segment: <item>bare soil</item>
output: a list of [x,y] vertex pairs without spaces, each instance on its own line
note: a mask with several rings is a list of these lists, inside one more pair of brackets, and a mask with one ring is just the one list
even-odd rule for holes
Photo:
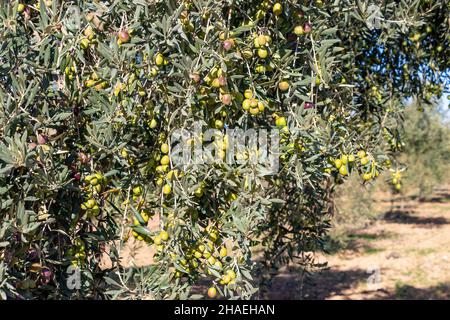
[[[371,225],[352,234],[350,244],[332,254],[317,254],[316,258],[318,262],[328,262],[328,267],[307,277],[294,267],[286,267],[277,274],[267,292],[255,298],[264,299],[417,299],[450,299],[450,184],[437,189],[433,196],[425,201],[419,201],[415,196],[406,196],[392,203],[389,194],[378,194],[377,206],[384,214]],[[126,266],[145,266],[152,262],[153,252],[141,242],[130,240],[122,253],[122,264]],[[201,284],[197,290],[206,291]]]
[[370,226],[353,234],[349,245],[333,254],[317,254],[317,261],[328,262],[328,268],[314,274],[306,279],[296,270],[287,268],[276,277],[266,297],[276,299],[450,299],[450,186],[444,186],[437,190],[429,200],[419,201],[413,196],[404,197],[395,201],[393,207],[388,197],[378,201],[378,205],[386,212],[377,221]]

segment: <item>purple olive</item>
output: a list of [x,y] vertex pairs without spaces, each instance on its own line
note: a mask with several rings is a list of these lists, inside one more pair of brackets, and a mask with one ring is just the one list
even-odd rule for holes
[[52,280],[53,276],[53,272],[47,268],[43,268],[41,271],[41,275],[40,280],[41,278],[41,284],[45,285],[49,283]]
[[32,142],[28,144],[28,149],[31,150],[35,149],[37,145],[36,143]]
[[200,80],[200,75],[198,73],[194,73],[190,75],[190,77],[195,83],[199,83],[201,79]]
[[305,22],[303,29],[304,27],[304,33],[310,33],[312,30],[312,24],[308,22],[306,24]]
[[227,51],[231,49],[234,45],[234,40],[232,39],[227,39],[229,40],[225,40],[223,44],[223,48]]
[[40,145],[47,143],[48,139],[49,138],[45,135],[39,134],[37,137],[38,144],[42,144]]
[[126,30],[123,30],[119,32],[118,35],[119,40],[123,43],[127,43],[130,39],[130,35],[129,34]]
[[225,86],[227,83],[227,81],[225,77],[224,76],[220,76],[218,79],[219,85],[221,86]]
[[304,107],[304,109],[310,109],[315,107],[315,104],[310,102],[305,102]]
[[87,155],[83,152],[79,152],[78,157],[80,161],[82,164],[86,164],[89,163],[90,159],[88,155]]
[[38,252],[34,249],[32,248],[28,250],[27,255],[27,260],[30,261],[36,260],[38,257]]

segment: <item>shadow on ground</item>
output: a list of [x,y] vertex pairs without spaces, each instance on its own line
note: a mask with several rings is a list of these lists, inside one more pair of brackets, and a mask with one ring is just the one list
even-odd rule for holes
[[442,217],[423,217],[415,216],[413,211],[403,210],[393,210],[385,213],[383,219],[386,221],[397,223],[412,224],[432,226],[437,226],[446,224],[450,223],[446,218]]
[[395,293],[387,299],[394,299],[417,300],[446,300],[450,299],[450,283],[445,284],[440,284],[440,285],[428,288],[418,288],[408,285],[397,285]]
[[354,270],[346,272],[328,270],[324,270],[312,274],[303,281],[303,286],[301,280],[300,273],[291,272],[287,274],[282,274],[273,279],[273,282],[266,292],[260,296],[260,299],[291,300],[309,299],[316,300],[322,300],[332,295],[338,295],[345,290],[349,289],[355,284],[361,281],[366,281],[369,275],[365,270]]
[[[367,289],[361,291],[356,295],[356,299],[385,300],[431,300],[450,299],[450,283],[446,283],[431,287],[425,288],[417,288],[413,286],[405,284],[401,284],[397,285],[394,292],[391,292],[382,288],[376,288],[376,284],[370,285],[371,281],[370,278],[374,273],[369,270],[356,269],[345,271],[325,270],[314,273],[301,285],[299,274],[289,273],[275,278],[267,293],[258,298],[263,299],[288,300],[295,300],[299,299],[306,300],[345,299],[351,299],[346,294],[346,291],[357,286],[364,288],[366,285]],[[351,298],[355,300],[355,295]]]
[[421,200],[422,202],[439,203],[445,203],[450,201],[450,193],[441,193],[443,194],[438,194],[437,196]]
[[380,249],[372,246],[371,243],[377,240],[383,239],[387,239],[396,237],[395,233],[383,231],[374,233],[364,232],[359,230],[344,236],[336,239],[331,237],[327,238],[323,246],[323,252],[327,254],[335,254],[344,251],[348,251],[364,253],[376,253],[380,251]]
[[[382,281],[380,284],[381,288],[376,288],[376,284],[370,285],[373,274],[360,268],[348,270],[325,270],[313,273],[310,278],[301,285],[299,277],[285,275],[278,283],[273,285],[273,291],[269,297],[276,299],[306,299],[310,300],[337,299],[372,299],[395,300],[403,299],[414,300],[427,300],[450,299],[450,282],[445,282],[435,286],[425,287],[418,287],[405,283],[398,283],[394,288],[387,290],[382,288]],[[419,203],[442,203],[450,201],[450,194],[448,189],[439,190],[430,198],[414,203],[408,202],[408,200],[420,200],[413,197],[405,197],[392,203],[391,209],[383,214],[380,218],[385,221],[392,223],[407,224],[422,228],[435,228],[450,224],[450,220],[444,216],[429,216],[425,210],[430,206],[424,207]],[[363,231],[357,231],[346,237],[345,241],[339,243],[327,242],[328,248],[331,254],[344,250],[360,251],[362,247],[368,254],[367,248],[377,250],[371,242],[377,239],[389,237],[395,237],[395,234],[375,233],[370,233]],[[283,290],[281,283],[285,282],[295,289],[291,291]]]
[[450,193],[448,189],[441,189],[439,190],[435,190],[434,194],[430,197],[425,197],[423,198],[418,195],[411,195],[397,196],[391,199],[387,198],[378,200],[380,202],[388,203],[388,202],[397,204],[394,207],[400,207],[399,203],[404,203],[402,210],[403,209],[411,209],[417,207],[417,204],[408,204],[408,202],[413,201],[424,203],[443,203],[450,202]]

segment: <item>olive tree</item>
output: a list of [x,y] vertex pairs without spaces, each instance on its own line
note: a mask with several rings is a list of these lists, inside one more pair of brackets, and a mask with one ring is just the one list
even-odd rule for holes
[[[357,172],[365,185],[392,163],[392,152],[400,147],[403,99],[412,96],[425,100],[443,94],[449,65],[449,1],[392,1],[272,1],[214,0],[182,1],[75,1],[41,0],[37,2],[15,1],[1,3],[0,88],[0,293],[3,298],[61,298],[151,297],[171,299],[192,297],[191,286],[205,280],[209,285],[208,296],[250,298],[259,288],[254,276],[293,261],[308,270],[316,266],[312,253],[321,247],[333,209],[333,186],[344,183],[350,172]],[[152,252],[152,265],[141,269],[124,269],[120,262],[121,249],[130,236],[144,242]],[[240,138],[253,135],[270,138],[266,144],[236,143]],[[80,274],[81,283],[75,288],[67,280],[70,275]],[[192,155],[175,162],[179,150]],[[101,266],[106,255],[111,259],[109,266]]]

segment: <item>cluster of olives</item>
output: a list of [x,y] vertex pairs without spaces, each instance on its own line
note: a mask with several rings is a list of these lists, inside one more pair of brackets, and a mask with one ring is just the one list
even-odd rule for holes
[[[163,185],[165,181],[170,188],[170,182],[175,178],[183,176],[183,172],[177,169],[173,169],[169,170],[170,156],[169,158],[168,152],[169,148],[168,144],[161,144],[161,149],[162,155],[159,159],[160,164],[155,169],[158,174],[156,182],[157,186],[162,186],[164,191],[165,184],[164,187]],[[164,194],[169,194],[169,192]]]
[[162,186],[162,191],[164,195],[169,195],[172,189],[170,183],[174,177],[179,177],[179,172],[177,169],[169,170],[170,166],[169,146],[167,143],[163,143],[160,147],[161,154],[157,158],[159,161],[159,165],[155,169],[156,173],[158,174],[156,178],[156,183],[158,186]]
[[280,155],[280,160],[283,161],[288,159],[291,155],[295,154],[299,156],[303,153],[308,150],[307,142],[302,139],[302,138],[291,136],[289,129],[287,125],[287,121],[285,117],[275,113],[272,115],[275,119],[275,123],[276,127],[280,130],[281,135],[280,136],[280,146],[283,151]]
[[[120,102],[124,107],[131,103],[129,99],[124,99],[124,97],[131,98],[136,96],[143,98],[147,97],[147,91],[144,87],[144,81],[146,80],[139,79],[142,72],[141,67],[136,65],[136,63],[141,63],[147,65],[149,69],[147,74],[143,75],[145,79],[151,79],[155,77],[159,74],[161,68],[168,64],[169,62],[162,53],[158,52],[150,60],[147,53],[139,56],[139,60],[138,62],[134,60],[130,63],[130,67],[134,68],[127,78],[117,81],[111,92],[113,96],[121,98]],[[128,119],[131,124],[136,125],[140,121],[151,129],[157,129],[159,122],[159,109],[155,109],[153,100],[144,100],[141,105],[139,102],[134,108],[135,112],[130,119]],[[120,117],[124,117],[126,112],[120,107],[116,112],[116,116]],[[107,85],[100,81],[101,88],[107,87]],[[120,41],[120,35],[124,32],[118,32]],[[126,44],[126,38],[121,42]],[[127,31],[131,34],[131,30]]]
[[154,66],[151,67],[150,74],[152,77],[156,77],[159,73],[159,69],[169,64],[168,58],[167,60],[162,53],[156,53],[154,57]]
[[354,162],[356,157],[352,154],[348,155],[346,154],[342,154],[340,158],[334,159],[334,167],[338,170],[340,175],[345,176],[349,175],[349,170]]
[[70,260],[71,261],[71,265],[75,267],[79,267],[83,265],[85,263],[86,257],[86,250],[85,245],[82,239],[78,238],[77,237],[74,241],[73,246],[72,246],[67,250],[66,255]]
[[108,83],[107,81],[100,79],[99,78],[98,74],[95,72],[94,71],[86,81],[85,79],[85,87],[88,88],[94,87],[97,91],[107,88],[109,84]]
[[70,65],[72,66],[66,66],[65,71],[66,79],[70,81],[74,79],[76,71],[76,67],[75,64]]
[[159,233],[152,238],[154,244],[155,244],[158,251],[158,252],[162,253],[165,247],[164,244],[166,244],[169,240],[170,237],[168,232],[164,230],[161,230]]
[[[182,255],[169,251],[169,256],[174,266],[173,277],[178,278],[187,277],[195,273],[214,278],[213,283],[211,287],[208,291],[208,296],[212,298],[216,296],[217,292],[216,288],[218,285],[227,286],[236,285],[237,275],[232,264],[232,260],[227,249],[220,236],[219,230],[215,227],[207,227],[203,238],[193,243],[188,241],[182,245]],[[158,251],[162,253],[164,248],[163,244],[168,241],[169,237],[168,233],[163,230],[158,235],[153,238],[154,243],[157,247]]]
[[392,169],[391,174],[390,183],[395,193],[396,192],[400,192],[400,191],[402,187],[401,181],[402,177],[401,171],[397,169],[398,170],[393,171]]
[[98,216],[100,213],[100,208],[99,204],[97,200],[98,196],[103,190],[107,183],[107,179],[100,173],[94,173],[96,174],[89,175],[84,178],[84,184],[83,189],[86,193],[87,200],[81,204],[81,209],[86,211],[89,217]]
[[258,63],[255,68],[255,73],[263,74],[267,71],[273,71],[275,66],[271,63],[267,61],[269,56],[272,56],[272,51],[270,47],[272,43],[272,39],[270,35],[268,35],[253,33],[250,39],[250,42],[253,38],[252,44],[253,42],[253,48],[247,48],[243,50],[242,54],[245,58],[249,59],[254,56],[253,50],[255,51],[259,59]]
[[204,80],[205,84],[211,87],[216,89],[220,89],[220,93],[222,94],[226,94],[228,92],[227,87],[227,82],[226,75],[222,68],[215,67],[210,70],[210,72],[205,76]]
[[96,39],[94,30],[91,25],[87,26],[83,33],[84,35],[84,37],[80,39],[79,45],[83,50],[87,50],[89,47],[94,46],[97,44],[97,39]]
[[379,172],[377,169],[378,164],[372,156],[367,154],[364,150],[360,150],[359,152],[358,150],[357,156],[359,157],[363,172],[362,177],[364,181],[369,181],[373,179],[374,178],[379,176]]
[[[136,214],[133,220],[133,227],[142,226],[142,227],[146,227],[148,222],[151,215],[150,210],[146,209],[142,209]],[[147,235],[139,233],[138,231],[132,229],[132,233],[133,237],[139,241],[144,241],[144,240],[149,243],[150,239]],[[134,190],[137,187],[133,188],[133,192],[134,194]]]
[[254,42],[253,40],[255,50],[257,50],[257,54],[260,59],[266,59],[270,53],[270,45],[272,42],[272,38],[268,35],[261,34],[259,35],[254,35]]
[[[220,101],[224,106],[228,106],[232,104],[232,102],[235,97],[234,95],[230,93],[228,86],[226,75],[222,68],[215,66],[209,71],[203,79],[203,84],[198,88],[198,92],[203,96],[199,100],[199,104],[201,107],[210,106],[215,106],[217,102],[213,97],[214,96],[208,95],[219,88],[219,93]],[[201,83],[201,76],[197,73],[192,73],[189,78],[196,84]],[[226,112],[221,115],[224,117],[226,116]]]
[[[99,40],[96,34],[96,30],[104,31],[104,22],[102,22],[96,14],[92,13],[88,13],[85,19],[91,23],[85,28],[83,32],[83,37],[79,41],[80,46],[83,50],[87,50],[91,47],[96,46]],[[128,42],[130,38],[129,32],[125,30],[121,30],[118,34],[118,38],[117,42],[120,46],[120,44]]]
[[311,33],[312,29],[312,24],[308,22],[307,22],[303,24],[305,25],[297,25],[294,29],[294,34],[298,36],[300,36]]
[[[257,7],[257,9],[255,17],[257,19],[262,19],[265,15],[271,8],[271,4],[270,1],[267,0],[263,0]],[[282,6],[281,8],[281,13],[282,11]],[[278,11],[278,8],[277,9]]]
[[[359,150],[356,158],[354,154],[342,154],[339,158],[331,159],[330,160],[334,168],[339,174],[342,177],[348,176],[354,166],[360,165],[360,170],[362,173],[362,179],[365,181],[369,181],[378,176],[379,172],[377,168],[377,163],[374,158],[363,150]],[[325,169],[325,172],[330,173],[332,172],[332,168],[329,167]],[[356,161],[358,157],[359,161]]]
[[369,94],[371,96],[375,98],[378,104],[382,102],[382,95],[380,91],[377,86],[372,86],[370,91]]
[[254,95],[253,91],[251,89],[247,89],[246,91],[245,89],[244,95],[245,99],[243,100],[242,105],[243,110],[247,111],[252,115],[257,115],[265,110],[265,107],[266,103],[257,99]]

